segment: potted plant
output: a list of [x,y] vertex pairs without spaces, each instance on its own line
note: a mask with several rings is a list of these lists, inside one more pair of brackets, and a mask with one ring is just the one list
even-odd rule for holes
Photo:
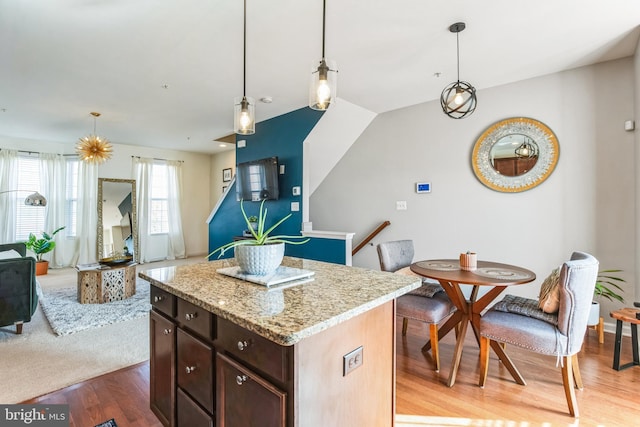
[[599,270],[594,291],[594,296],[588,321],[588,325],[591,326],[598,325],[600,316],[600,304],[598,300],[602,297],[612,301],[624,302],[624,298],[616,291],[623,291],[621,284],[627,282],[622,278],[610,274],[622,272],[618,269],[614,269],[612,270]]
[[261,202],[258,216],[256,217],[257,225],[255,230],[251,225],[250,217],[246,213],[243,206],[243,200],[241,200],[240,207],[243,218],[248,225],[251,236],[247,238],[233,241],[213,250],[207,257],[219,252],[218,259],[228,250],[234,248],[235,258],[243,273],[253,275],[266,275],[275,271],[280,264],[284,255],[284,243],[297,245],[307,243],[310,239],[302,236],[277,235],[271,236],[272,232],[293,214],[290,213],[266,229],[267,210],[264,206],[265,199]]
[[30,233],[29,238],[25,243],[27,249],[30,250],[36,254],[36,275],[43,275],[48,273],[48,261],[42,259],[43,254],[50,252],[56,247],[53,238],[57,233],[65,228],[63,225],[51,233],[42,232],[39,239],[34,233]]

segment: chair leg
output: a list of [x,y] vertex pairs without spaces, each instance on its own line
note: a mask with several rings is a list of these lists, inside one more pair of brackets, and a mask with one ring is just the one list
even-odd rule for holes
[[598,338],[599,344],[603,344],[604,342],[604,322],[603,317],[600,317],[599,319],[598,330]]
[[403,318],[402,332],[402,336],[406,336],[408,324],[408,320],[407,318]]
[[584,388],[579,368],[577,353],[572,356],[571,355],[572,361],[573,374],[575,385],[575,387],[581,390]]
[[430,337],[432,356],[434,360],[435,366],[435,371],[439,373],[440,367],[439,349],[438,336],[438,325],[434,323],[429,325],[430,331]]
[[563,361],[562,372],[563,384],[569,410],[570,415],[574,417],[579,417],[577,404],[574,387],[573,366],[573,356],[564,356]]
[[16,334],[22,334],[23,324],[23,322],[19,322],[15,324],[16,326]]
[[489,357],[490,343],[490,339],[481,335],[480,346],[480,371],[479,386],[483,388],[486,382],[488,371]]

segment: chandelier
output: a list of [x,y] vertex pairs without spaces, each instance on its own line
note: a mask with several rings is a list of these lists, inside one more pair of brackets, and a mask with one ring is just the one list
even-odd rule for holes
[[459,71],[460,67],[459,54],[459,33],[465,29],[466,25],[462,22],[458,22],[449,27],[450,32],[455,33],[457,42],[457,81],[450,84],[444,89],[441,95],[441,106],[445,114],[454,119],[460,119],[472,114],[475,110],[477,102],[476,89],[469,83],[464,81],[460,81],[460,75]]
[[89,113],[94,117],[94,133],[79,139],[76,147],[76,152],[81,160],[87,163],[100,164],[110,159],[112,155],[112,145],[107,139],[96,135],[96,118],[102,114],[96,112]]

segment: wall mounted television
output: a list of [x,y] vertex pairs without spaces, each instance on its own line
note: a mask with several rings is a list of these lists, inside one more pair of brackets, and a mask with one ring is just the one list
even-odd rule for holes
[[275,200],[279,199],[278,168],[278,157],[272,157],[245,162],[237,163],[236,180],[236,190],[238,198],[242,200],[252,201]]

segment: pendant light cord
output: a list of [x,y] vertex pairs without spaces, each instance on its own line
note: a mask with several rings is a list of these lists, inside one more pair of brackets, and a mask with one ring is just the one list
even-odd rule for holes
[[325,33],[326,13],[326,0],[323,0],[323,15],[322,34],[322,59],[325,59]]
[[460,81],[459,76],[460,73],[459,72],[460,67],[459,64],[460,64],[459,57],[459,32],[456,33],[457,45],[457,79],[458,83]]
[[244,6],[243,37],[243,97],[247,96],[246,95],[246,0],[244,0]]

